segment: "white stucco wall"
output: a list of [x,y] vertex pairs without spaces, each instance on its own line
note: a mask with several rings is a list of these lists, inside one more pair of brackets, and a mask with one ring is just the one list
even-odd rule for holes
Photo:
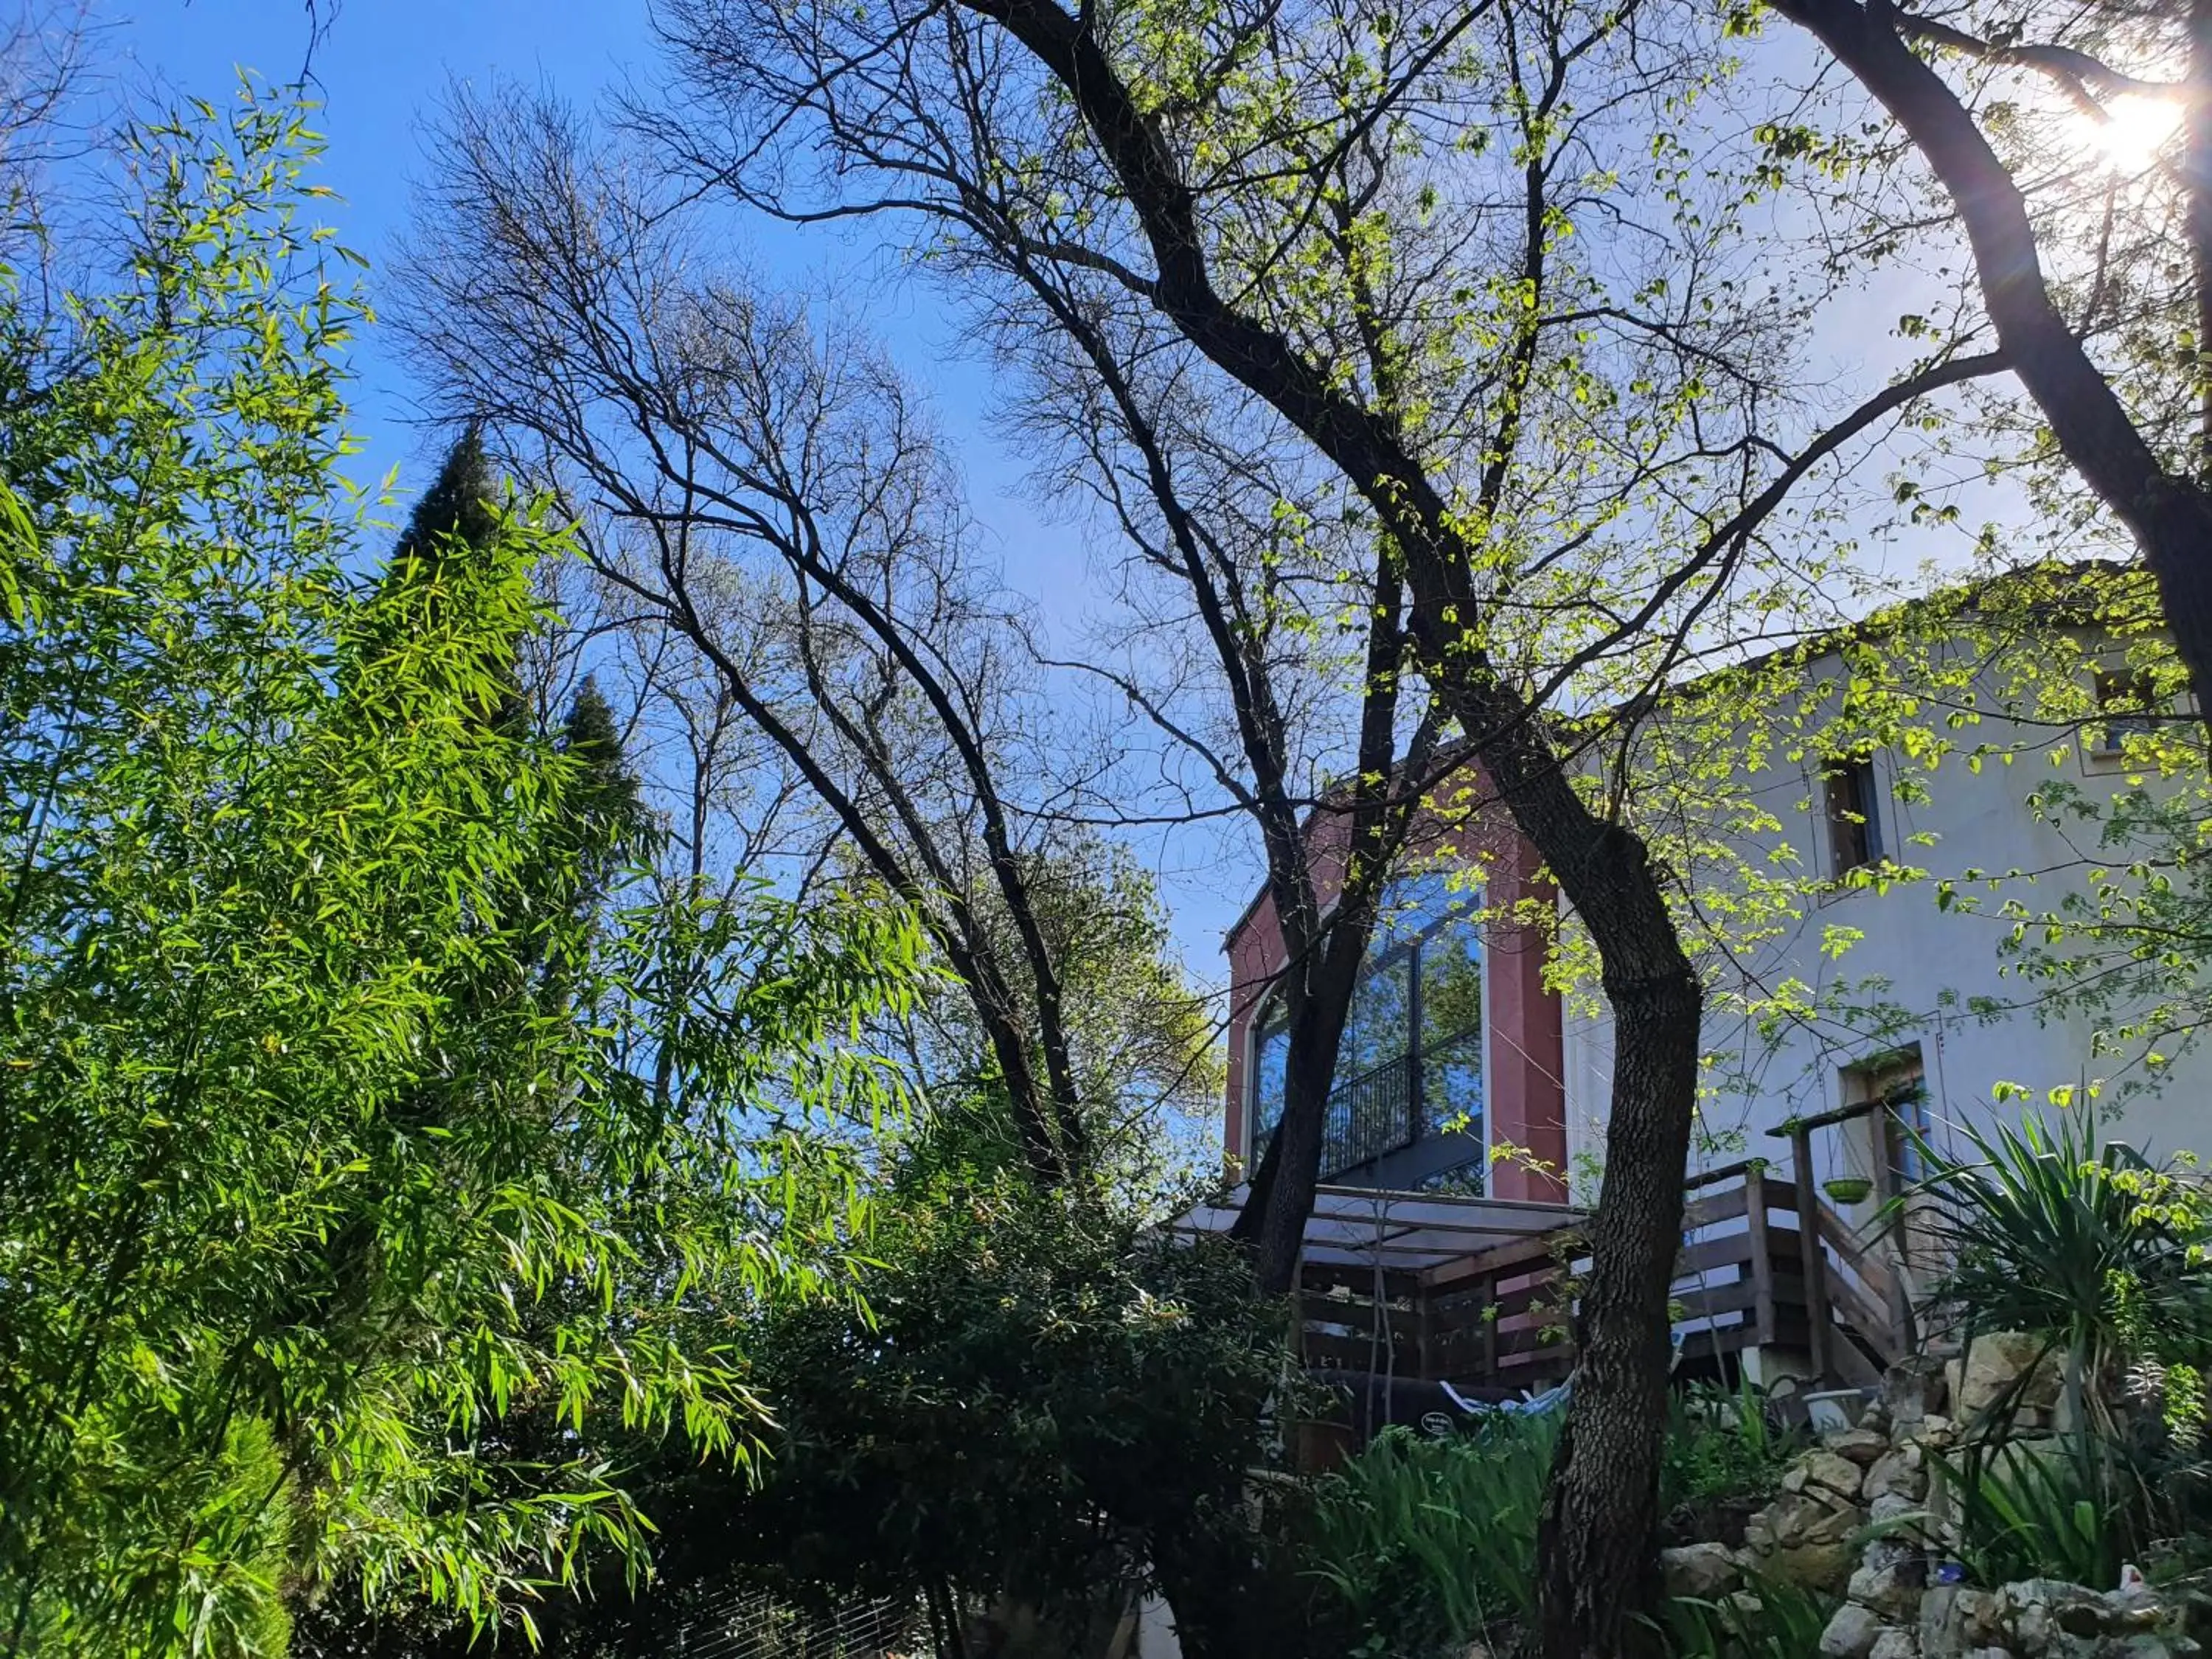
[[[1942,1124],[2002,1113],[2016,1120],[2024,1106],[1994,1100],[2000,1084],[2024,1085],[2041,1103],[2050,1089],[2104,1084],[2098,1109],[2112,1118],[2104,1129],[2159,1153],[2185,1149],[2212,1156],[2212,1042],[2164,1067],[2155,1091],[2128,1091],[2148,1074],[2114,1056],[2095,1057],[2089,1024],[2078,1017],[2045,1019],[2027,1010],[1989,1024],[1966,1009],[1971,998],[2021,1003],[2033,989],[2002,974],[1998,940],[2010,921],[1939,910],[1935,880],[1808,900],[1786,937],[1760,945],[1745,964],[1768,982],[1790,975],[1816,987],[1875,978],[1887,981],[1885,995],[1912,1015],[1900,1030],[1876,1038],[1842,1030],[1792,1031],[1761,1059],[1755,1090],[1709,1099],[1700,1166],[1759,1153],[1787,1164],[1788,1143],[1763,1133],[1791,1115],[1809,1115],[1844,1103],[1844,1066],[1906,1041],[1919,1043],[1938,1139]],[[2081,854],[2022,802],[2050,768],[2032,733],[2018,732],[2026,754],[2008,766],[1988,763],[1978,775],[1958,759],[1918,774],[1926,799],[1899,799],[1896,753],[1875,756],[1883,844],[1893,857],[1942,877],[1978,870],[2043,870],[2075,863]],[[1571,1151],[1585,1173],[1601,1155],[1612,1046],[1609,1019],[1569,1013],[1564,1036]],[[1746,780],[1778,818],[1807,872],[1824,871],[1826,830],[1814,759],[1784,763]],[[1860,1125],[1864,1146],[1845,1145],[1835,1130],[1816,1139],[1816,1176],[1870,1173],[1871,1138]],[[2086,790],[2109,794],[2121,779],[2070,756],[2063,764]],[[1742,1050],[1747,1034],[1724,1016],[1707,1019],[1708,1049]],[[2020,891],[2037,908],[2054,907],[2075,875],[2063,875]],[[1821,948],[1828,927],[1858,929],[1864,936],[1834,961]],[[1999,742],[2013,729],[1990,720],[1978,735]]]

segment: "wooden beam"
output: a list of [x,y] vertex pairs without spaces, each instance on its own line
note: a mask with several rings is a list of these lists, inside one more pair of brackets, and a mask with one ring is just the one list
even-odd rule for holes
[[1854,1103],[1805,1118],[1793,1118],[1767,1132],[1770,1137],[1796,1140],[1814,1130],[1850,1121],[1868,1115],[1886,1103],[1878,1100]]
[[1810,1150],[1810,1131],[1814,1123],[1808,1120],[1798,1122],[1792,1130],[1796,1207],[1802,1248],[1802,1269],[1808,1328],[1808,1352],[1816,1381],[1825,1387],[1832,1382],[1829,1353],[1830,1319],[1820,1226],[1820,1206],[1814,1182]]
[[1763,1347],[1771,1346],[1776,1341],[1777,1322],[1774,1299],[1774,1270],[1767,1218],[1765,1182],[1761,1176],[1747,1182],[1747,1208],[1751,1279],[1755,1291],[1755,1323],[1758,1343]]

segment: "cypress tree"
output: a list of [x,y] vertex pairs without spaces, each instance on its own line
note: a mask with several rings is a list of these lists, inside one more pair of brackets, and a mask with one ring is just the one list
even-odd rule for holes
[[[500,485],[477,428],[473,424],[464,429],[449,449],[435,479],[417,501],[385,566],[379,597],[391,619],[412,618],[411,626],[435,629],[448,619],[442,605],[456,589],[484,571],[458,568],[461,560],[489,554],[501,533]],[[506,645],[483,652],[472,664],[491,687],[483,707],[485,719],[495,728],[511,734],[520,732],[526,711],[513,647]],[[398,642],[387,636],[380,643],[386,647]]]
[[577,763],[564,796],[563,812],[575,835],[582,879],[577,902],[580,907],[597,904],[616,870],[635,849],[647,822],[637,779],[630,770],[612,711],[592,676],[586,675],[573,699],[560,736],[560,750]]
[[454,538],[473,550],[488,547],[497,533],[500,516],[493,504],[499,494],[498,483],[476,426],[466,428],[448,451],[437,477],[416,504],[409,523],[395,545],[389,562],[386,581],[410,583],[434,577],[441,559],[452,550]]

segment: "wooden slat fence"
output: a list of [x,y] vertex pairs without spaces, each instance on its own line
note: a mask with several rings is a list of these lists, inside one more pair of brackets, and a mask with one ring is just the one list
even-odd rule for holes
[[[1898,1288],[1888,1264],[1863,1247],[1817,1197],[1806,1206],[1797,1183],[1769,1175],[1762,1161],[1746,1160],[1692,1180],[1674,1289],[1676,1325],[1686,1360],[1721,1359],[1755,1345],[1811,1352],[1821,1373],[1837,1380],[1862,1381],[1902,1351],[1892,1313]],[[1425,1271],[1376,1271],[1350,1264],[1311,1264],[1305,1272],[1302,1304],[1305,1359],[1319,1372],[1445,1380],[1492,1395],[1545,1389],[1567,1375],[1573,1363],[1569,1304],[1577,1278],[1589,1267],[1580,1233],[1565,1229],[1498,1246]],[[1820,1244],[1808,1269],[1802,1222],[1809,1214]]]

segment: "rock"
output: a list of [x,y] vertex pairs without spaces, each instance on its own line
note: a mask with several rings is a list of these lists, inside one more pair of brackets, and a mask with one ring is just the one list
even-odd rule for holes
[[2103,1628],[2109,1632],[2121,1634],[2140,1631],[2156,1630],[2171,1622],[2170,1610],[2160,1601],[2155,1593],[2145,1588],[2107,1592],[2100,1598],[2104,1610]]
[[2079,1650],[2066,1639],[2070,1637],[2094,1638],[2101,1628],[2103,1611],[2097,1594],[2081,1586],[2060,1580],[2041,1578],[2008,1583],[1996,1590],[1996,1624],[2011,1647],[2028,1656],[2069,1655]]
[[1942,1407],[1948,1397],[1944,1362],[1927,1354],[1911,1354],[1900,1359],[1885,1372],[1876,1407],[1889,1424],[1899,1428],[1919,1421]]
[[1818,1487],[1847,1499],[1857,1497],[1863,1479],[1859,1465],[1826,1449],[1816,1449],[1802,1455],[1784,1474],[1780,1483],[1783,1492],[1797,1494]]
[[1720,1543],[1701,1543],[1661,1551],[1660,1559],[1666,1590],[1668,1595],[1715,1601],[1741,1587],[1742,1572],[1733,1552]]
[[1914,1499],[1899,1492],[1883,1492],[1869,1498],[1869,1521],[1876,1525],[1897,1521],[1906,1516],[1919,1513],[1923,1506]]
[[1984,1592],[1957,1584],[1936,1584],[1928,1589],[1921,1601],[1918,1631],[1922,1659],[1970,1659],[1971,1654],[1984,1650],[1996,1632],[1987,1620],[1989,1597]]
[[1923,1420],[1917,1431],[1911,1437],[1918,1443],[1935,1449],[1943,1449],[1954,1444],[1960,1438],[1960,1431],[1955,1419],[1942,1415],[1931,1413]]
[[1946,1374],[1953,1415],[1971,1421],[2002,1401],[2030,1412],[2049,1412],[2056,1407],[2061,1389],[2058,1358],[2045,1338],[2022,1332],[1996,1332],[1975,1336],[1962,1359],[1948,1362]]
[[1919,1659],[1919,1650],[1917,1638],[1911,1632],[1901,1629],[1887,1629],[1879,1636],[1869,1650],[1868,1659]]
[[1918,1444],[1906,1442],[1882,1455],[1863,1474],[1862,1491],[1869,1502],[1885,1496],[1899,1496],[1917,1503],[1926,1497],[1928,1484],[1923,1455]]
[[1863,1425],[1826,1437],[1822,1444],[1826,1450],[1863,1468],[1871,1464],[1890,1449],[1889,1437],[1880,1431]]
[[1818,1648],[1822,1659],[1869,1659],[1878,1639],[1886,1631],[1881,1618],[1868,1607],[1849,1601],[1837,1610],[1824,1630]]
[[1899,1623],[1918,1620],[1922,1593],[1925,1584],[1924,1567],[1917,1557],[1893,1565],[1862,1566],[1850,1576],[1845,1594],[1850,1601],[1872,1608],[1891,1621]]
[[1913,1562],[1924,1580],[1922,1549],[1915,1543],[1904,1538],[1880,1537],[1868,1541],[1862,1554],[1862,1566],[1879,1571],[1900,1567]]
[[1747,1589],[1737,1591],[1723,1598],[1722,1605],[1735,1620],[1737,1629],[1748,1629],[1764,1615],[1765,1601],[1754,1592]]
[[1856,1562],[1853,1540],[1867,1519],[1863,1509],[1822,1488],[1813,1486],[1799,1492],[1785,1493],[1752,1517],[1746,1528],[1746,1546],[1757,1571],[1805,1589],[1833,1592],[1842,1589]]

